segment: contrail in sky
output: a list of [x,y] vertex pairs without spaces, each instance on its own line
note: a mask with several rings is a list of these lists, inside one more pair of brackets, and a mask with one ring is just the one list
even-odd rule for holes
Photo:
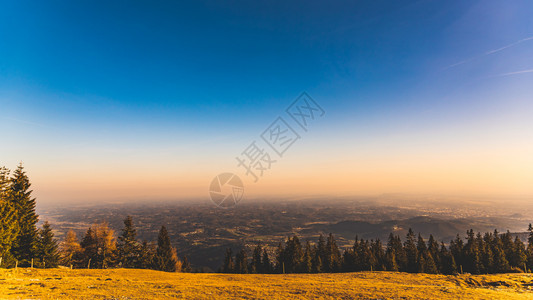
[[492,76],[490,77],[498,77],[509,76],[513,75],[529,73],[533,73],[533,69],[528,69],[530,70],[525,70],[512,72],[504,73]]
[[478,56],[458,62],[448,66],[443,69],[444,70],[460,65],[464,64],[478,58],[496,53],[504,50],[508,48],[513,47],[519,44],[529,40],[533,40],[533,36],[525,38],[524,38],[513,43],[507,45],[500,48],[491,50],[484,53]]

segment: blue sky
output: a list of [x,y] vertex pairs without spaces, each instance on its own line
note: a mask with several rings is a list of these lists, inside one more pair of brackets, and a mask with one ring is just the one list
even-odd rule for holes
[[[198,192],[192,190],[186,195],[201,195],[201,188],[217,170],[233,167],[233,157],[252,140],[303,91],[307,91],[324,107],[328,116],[305,137],[305,146],[296,149],[292,159],[275,176],[296,178],[302,154],[317,164],[301,172],[308,173],[335,159],[346,161],[354,168],[362,162],[353,161],[359,145],[365,145],[367,153],[380,153],[385,146],[391,151],[376,160],[388,161],[398,153],[417,156],[427,141],[439,135],[458,154],[470,151],[472,138],[487,134],[485,148],[505,142],[511,150],[523,145],[529,124],[527,114],[532,111],[533,79],[533,3],[528,1],[414,1],[407,3],[392,1],[298,1],[211,1],[112,1],[2,1],[0,12],[0,118],[6,129],[0,163],[12,168],[20,161],[24,161],[46,200],[72,197],[59,194],[62,182],[73,179],[73,186],[92,181],[94,188],[107,192],[89,197],[98,198],[129,197],[127,186],[143,180],[141,174],[162,172],[178,179],[164,186],[169,192],[153,196],[173,198],[176,193],[171,186],[180,186],[179,177],[198,176]],[[103,184],[120,175],[119,169],[133,172],[135,164],[142,166],[138,176],[120,183],[116,189]],[[369,192],[348,182],[341,189],[346,193]],[[369,190],[376,193],[397,191],[396,184]],[[462,192],[455,181],[448,189],[435,188],[434,192]],[[146,198],[162,187],[155,184],[153,190],[141,191]],[[282,188],[271,182],[263,186],[291,190],[290,185]],[[509,164],[524,165],[523,159]],[[437,155],[434,148],[424,153]],[[506,184],[500,192],[511,190]],[[327,187],[316,192],[328,193]],[[521,193],[529,192],[520,186]]]

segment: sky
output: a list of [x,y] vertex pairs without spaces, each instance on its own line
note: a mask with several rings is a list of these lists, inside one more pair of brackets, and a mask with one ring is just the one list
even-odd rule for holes
[[[0,164],[13,169],[22,161],[33,184],[34,194],[41,203],[80,203],[146,200],[208,199],[210,182],[220,173],[234,173],[243,180],[246,198],[269,197],[376,195],[391,193],[520,197],[533,197],[533,3],[529,1],[489,1],[144,1],[0,1],[0,119],[1,125]],[[300,137],[280,156],[260,137],[279,116]],[[285,111],[305,91],[325,113],[314,115],[305,130]],[[274,160],[256,181],[237,160],[252,143]]]

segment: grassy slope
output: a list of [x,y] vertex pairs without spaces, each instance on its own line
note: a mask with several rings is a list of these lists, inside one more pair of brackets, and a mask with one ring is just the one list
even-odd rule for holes
[[199,274],[167,273],[148,270],[138,270],[116,269],[109,270],[27,269],[10,270],[0,269],[0,298],[40,298],[44,299],[71,298],[81,299],[110,298],[158,299],[179,298],[195,299],[236,298],[296,299],[319,298],[352,299],[350,298],[393,299],[404,298],[431,299],[533,299],[533,275],[527,274],[482,275],[478,276],[463,275],[459,276],[428,275],[384,272],[370,272],[335,274],[265,275]]

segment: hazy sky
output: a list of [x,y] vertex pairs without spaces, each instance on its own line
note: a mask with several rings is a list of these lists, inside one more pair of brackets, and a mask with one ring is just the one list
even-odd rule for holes
[[[41,202],[152,199],[207,198],[210,180],[222,171],[235,173],[243,179],[248,197],[267,195],[350,195],[392,193],[464,194],[526,196],[533,193],[533,1],[367,1],[263,1],[112,1],[0,1],[0,164],[13,169],[22,160],[31,178],[36,195]],[[235,159],[254,141],[261,143],[260,135],[278,116],[291,121],[284,110],[305,90],[325,111],[324,116],[313,121],[306,132],[290,122],[301,137],[281,158],[263,143],[261,147],[277,160],[256,184]]]

